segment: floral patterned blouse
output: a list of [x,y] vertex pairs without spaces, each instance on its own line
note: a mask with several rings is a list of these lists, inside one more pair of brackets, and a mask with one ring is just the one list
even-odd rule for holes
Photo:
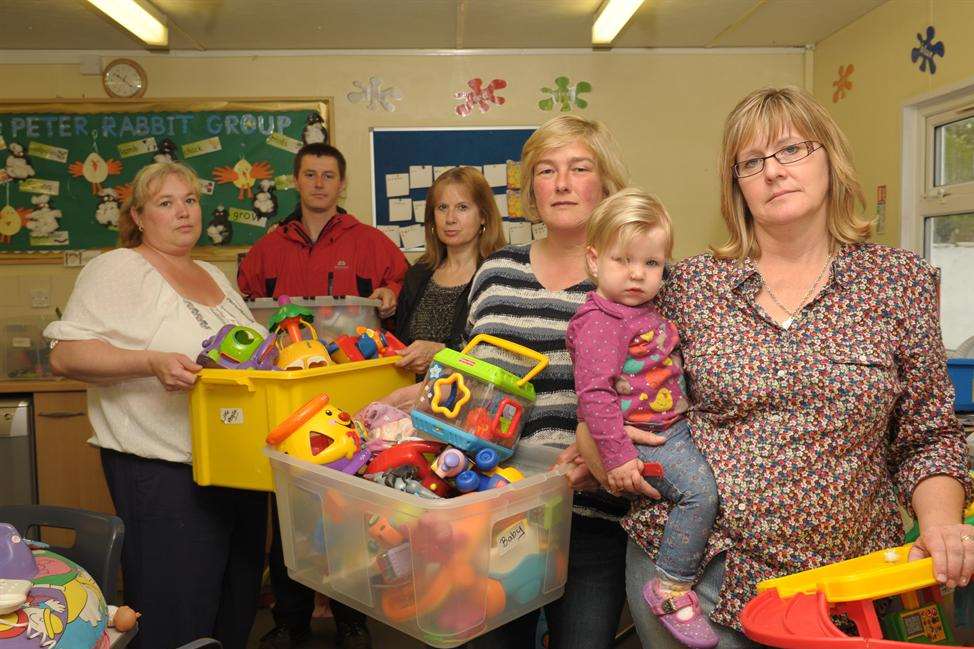
[[[698,256],[679,263],[659,304],[662,314],[675,322],[680,332],[693,408],[688,416],[696,443],[714,470],[722,505],[703,565],[719,553],[726,552],[726,573],[712,620],[739,629],[738,614],[755,592],[758,581],[850,558],[902,542],[903,530],[897,501],[909,509],[913,489],[922,479],[943,473],[961,481],[970,500],[966,444],[952,409],[953,399],[939,325],[938,271],[910,252],[871,244],[843,245],[835,259],[828,284],[787,329],[778,326],[755,301],[763,283],[754,263]],[[633,539],[655,558],[669,504],[641,498],[622,523]]]

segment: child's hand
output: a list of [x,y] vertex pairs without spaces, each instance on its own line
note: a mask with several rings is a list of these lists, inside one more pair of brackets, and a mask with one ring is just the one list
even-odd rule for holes
[[659,497],[658,492],[649,485],[641,474],[644,464],[641,460],[635,458],[607,472],[608,491],[613,494],[628,493],[655,498]]

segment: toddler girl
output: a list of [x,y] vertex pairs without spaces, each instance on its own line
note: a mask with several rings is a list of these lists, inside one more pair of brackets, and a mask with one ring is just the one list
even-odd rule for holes
[[[573,360],[579,420],[587,423],[607,473],[609,491],[639,493],[642,480],[646,480],[674,505],[666,524],[656,563],[658,576],[643,587],[644,599],[665,628],[681,643],[694,648],[715,647],[718,639],[701,610],[695,593],[691,590],[717,512],[718,494],[710,467],[692,441],[685,413],[689,407],[678,348],[679,336],[673,323],[663,318],[652,303],[663,283],[665,265],[672,251],[671,219],[660,202],[645,192],[630,187],[608,197],[594,211],[587,226],[586,257],[588,273],[597,286],[569,323],[566,339]],[[655,432],[666,439],[662,446],[635,446],[623,429],[626,424]],[[643,478],[642,471],[646,462],[658,462],[665,469],[662,478]]]

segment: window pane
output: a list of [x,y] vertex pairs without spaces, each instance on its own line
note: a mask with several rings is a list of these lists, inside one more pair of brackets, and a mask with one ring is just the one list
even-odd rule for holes
[[974,181],[974,116],[940,126],[935,129],[934,187]]
[[941,269],[941,319],[945,346],[949,349],[955,349],[966,340],[974,335],[974,291],[970,288],[974,275],[974,213],[926,218],[925,246],[928,261]]

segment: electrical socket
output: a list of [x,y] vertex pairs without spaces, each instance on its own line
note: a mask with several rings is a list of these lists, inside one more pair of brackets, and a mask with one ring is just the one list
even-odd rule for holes
[[46,289],[30,289],[31,308],[46,308],[50,306],[50,291]]

